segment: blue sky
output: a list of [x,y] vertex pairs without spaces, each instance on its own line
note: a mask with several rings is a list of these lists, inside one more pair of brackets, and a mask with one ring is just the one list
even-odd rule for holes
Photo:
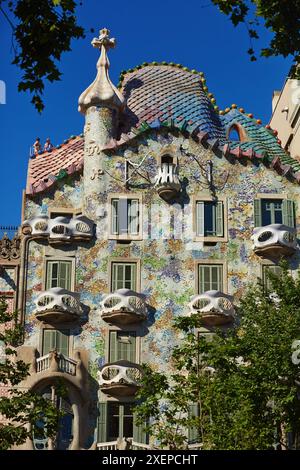
[[[0,79],[7,83],[7,104],[0,106],[0,153],[1,161],[0,184],[0,225],[18,225],[20,221],[22,193],[26,183],[29,148],[38,135],[43,143],[48,135],[56,146],[71,135],[82,133],[85,118],[77,112],[78,95],[94,80],[98,53],[89,43],[101,27],[109,27],[112,36],[117,38],[117,48],[109,52],[111,80],[117,85],[120,72],[143,62],[160,61],[171,61],[204,72],[209,90],[213,92],[221,109],[235,103],[267,124],[270,118],[273,89],[281,89],[291,64],[291,59],[276,58],[259,60],[252,64],[246,52],[250,45],[244,25],[234,28],[229,20],[214,7],[209,5],[209,0],[152,0],[148,2],[134,0],[107,2],[96,0],[83,0],[83,6],[78,9],[79,23],[88,29],[94,28],[96,33],[88,33],[86,39],[72,42],[72,51],[63,55],[60,66],[63,76],[60,82],[46,85],[44,97],[46,108],[40,116],[30,103],[30,95],[17,92],[17,84],[20,78],[20,71],[10,62],[14,59],[11,47],[11,29],[0,15]],[[266,45],[269,35],[264,32],[257,44]]]

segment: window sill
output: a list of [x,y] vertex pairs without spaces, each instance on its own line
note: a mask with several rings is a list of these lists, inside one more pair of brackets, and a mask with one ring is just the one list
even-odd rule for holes
[[213,243],[222,242],[227,242],[228,240],[228,238],[223,236],[224,237],[211,236],[207,237],[201,236],[197,236],[195,237],[194,237],[193,241],[198,242],[209,242],[207,243],[215,242]]
[[110,234],[108,237],[109,240],[126,241],[128,242],[133,241],[139,241],[143,240],[143,239],[142,235],[116,235]]

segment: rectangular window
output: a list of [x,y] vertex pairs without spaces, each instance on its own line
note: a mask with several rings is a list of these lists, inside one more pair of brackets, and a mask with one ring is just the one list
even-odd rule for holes
[[286,225],[290,227],[295,227],[295,214],[294,201],[287,199],[268,199],[270,198],[262,199],[264,198],[254,200],[254,223],[255,227],[259,227],[274,224],[282,224]]
[[222,201],[196,201],[196,235],[204,237],[224,237],[224,205]]
[[116,198],[111,200],[111,231],[112,235],[116,235],[120,236],[124,235],[128,236],[135,236],[139,235],[140,226],[139,219],[139,200],[137,199]]
[[43,339],[42,354],[43,356],[49,353],[50,351],[55,350],[60,353],[68,357],[69,355],[69,330],[43,329]]
[[133,405],[125,403],[121,404],[114,402],[108,402],[108,441],[112,441],[116,440],[120,437],[133,438]]
[[136,263],[127,263],[119,262],[121,263],[113,262],[112,265],[112,278],[111,282],[112,292],[114,292],[119,289],[123,289],[124,288],[136,291],[136,273],[137,269]]
[[223,264],[198,264],[198,294],[201,294],[207,291],[212,290],[217,290],[223,292]]
[[148,437],[144,431],[144,426],[137,426],[135,423],[135,415],[132,408],[136,405],[132,403],[104,402],[100,402],[98,406],[99,410],[98,423],[98,442],[109,442],[117,440],[120,437],[133,438],[133,442],[148,444]]
[[262,280],[264,288],[268,291],[270,291],[272,288],[270,279],[268,277],[267,273],[270,272],[276,275],[280,275],[281,271],[281,267],[280,266],[272,265],[263,265],[262,268]]
[[49,288],[59,287],[64,289],[71,290],[71,281],[72,265],[72,261],[52,261],[48,260],[46,267],[46,290],[51,289]]
[[121,360],[125,360],[136,363],[136,333],[134,332],[114,331],[110,331],[109,344],[109,362],[115,362]]

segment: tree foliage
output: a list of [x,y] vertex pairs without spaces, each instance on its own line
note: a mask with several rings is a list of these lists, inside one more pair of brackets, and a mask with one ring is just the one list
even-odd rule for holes
[[[33,439],[33,436],[42,439],[46,437],[54,437],[56,433],[61,414],[53,403],[32,391],[22,388],[22,383],[29,374],[29,365],[18,359],[16,349],[22,342],[24,333],[23,328],[17,321],[17,312],[9,313],[4,299],[0,299],[0,324],[7,326],[0,330],[0,342],[4,349],[5,356],[0,359],[0,387],[8,386],[8,395],[0,396],[0,450],[7,450],[13,446],[23,444],[27,438]],[[63,388],[61,392],[63,395]]]
[[[198,334],[201,321],[198,316],[184,317],[176,321],[176,327],[185,335],[173,352],[171,360],[175,371],[169,379],[164,373],[151,371],[148,366],[140,393],[141,404],[137,408],[138,419],[141,424],[148,420],[147,431],[160,442],[161,447],[186,448],[188,444],[187,428],[197,430],[197,441],[201,443],[204,449],[258,450],[288,447],[287,435],[299,436],[300,426],[300,400],[298,382],[299,367],[292,360],[292,345],[295,340],[300,339],[300,278],[292,279],[287,267],[283,263],[281,276],[277,277],[270,273],[271,296],[260,284],[251,287],[241,301],[238,313],[239,320],[226,332],[216,329],[213,334]],[[188,413],[188,404],[196,405],[197,412],[194,416]]]
[[248,51],[252,61],[256,60],[256,55],[253,46],[253,39],[259,39],[261,24],[272,34],[269,45],[261,49],[261,56],[267,57],[280,55],[286,57],[291,55],[298,63],[300,51],[300,0],[211,0],[213,4],[217,6],[221,12],[229,17],[234,26],[241,24],[245,24],[247,28],[251,46]]
[[46,80],[52,82],[60,80],[61,74],[58,66],[62,53],[71,50],[71,40],[84,37],[84,29],[78,25],[75,11],[78,3],[73,0],[0,0],[0,10],[12,27],[13,41],[15,55],[13,61],[21,70],[23,74],[18,86],[19,91],[29,91],[32,95],[31,101],[40,113],[44,107],[42,96]]

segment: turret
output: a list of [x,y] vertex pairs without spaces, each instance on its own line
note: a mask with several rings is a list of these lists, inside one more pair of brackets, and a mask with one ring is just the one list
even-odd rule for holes
[[125,99],[111,81],[108,72],[110,64],[107,55],[108,50],[115,47],[116,43],[115,38],[109,38],[109,30],[105,28],[100,31],[99,38],[94,38],[91,44],[96,48],[101,50],[101,54],[97,64],[97,75],[93,83],[83,92],[79,98],[79,111],[85,115],[85,119],[84,136],[85,140],[84,163],[84,213],[95,220],[96,215],[96,211],[104,202],[101,197],[105,190],[106,185],[105,162],[105,155],[102,149],[109,140],[115,137],[118,122],[119,114],[125,106]]

